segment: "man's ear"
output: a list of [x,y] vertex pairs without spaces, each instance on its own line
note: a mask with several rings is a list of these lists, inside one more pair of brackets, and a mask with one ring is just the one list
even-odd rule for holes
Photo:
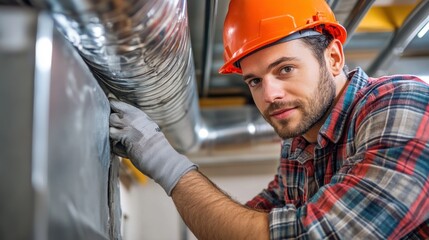
[[334,39],[329,45],[326,50],[325,52],[327,61],[326,61],[328,69],[330,70],[334,77],[335,77],[341,74],[343,70],[343,68],[345,64],[345,60],[342,43],[337,39]]

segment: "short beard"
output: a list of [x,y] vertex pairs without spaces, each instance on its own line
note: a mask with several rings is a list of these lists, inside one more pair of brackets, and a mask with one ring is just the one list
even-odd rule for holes
[[[320,68],[320,79],[317,87],[311,96],[313,96],[302,100],[297,100],[289,102],[275,102],[269,105],[269,107],[264,111],[263,115],[267,122],[271,124],[279,136],[283,139],[291,138],[303,135],[313,127],[317,123],[323,119],[323,118],[329,110],[334,101],[335,97],[336,88],[333,77],[329,73],[325,67]],[[287,119],[279,121],[276,125],[270,120],[269,113],[275,110],[290,107],[295,107],[302,112],[302,120],[300,124],[293,129],[289,128],[290,123]]]

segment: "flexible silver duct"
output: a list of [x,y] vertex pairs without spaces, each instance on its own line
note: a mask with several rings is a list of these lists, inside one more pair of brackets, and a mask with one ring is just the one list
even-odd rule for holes
[[[253,122],[246,119],[229,127],[221,124],[215,125],[206,124],[201,118],[198,102],[194,66],[190,42],[187,13],[186,0],[163,0],[130,1],[62,0],[58,1],[50,0],[34,0],[29,2],[32,6],[49,10],[63,34],[74,46],[86,62],[94,75],[108,92],[112,93],[122,100],[126,101],[144,110],[152,119],[158,123],[173,147],[181,152],[186,152],[197,150],[202,146],[215,146],[232,143],[256,142],[274,138],[275,134],[271,126],[258,119]],[[234,114],[240,114],[238,109]]]
[[42,3],[48,6],[61,31],[80,53],[96,77],[106,88],[120,99],[128,102],[144,110],[152,119],[158,123],[169,140],[178,151],[185,152],[198,146],[197,132],[200,125],[200,120],[194,75],[194,69],[187,18],[186,0],[116,1],[112,0],[108,1],[77,0],[73,1],[47,1]]

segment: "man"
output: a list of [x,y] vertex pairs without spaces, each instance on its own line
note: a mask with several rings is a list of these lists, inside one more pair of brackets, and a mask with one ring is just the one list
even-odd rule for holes
[[199,239],[392,239],[429,239],[429,86],[414,76],[389,76],[378,78],[370,78],[359,68],[349,73],[345,73],[345,62],[342,45],[346,38],[346,30],[337,23],[333,14],[324,0],[269,0],[264,2],[253,0],[231,0],[224,27],[225,63],[219,72],[241,74],[249,87],[257,107],[283,140],[279,168],[274,180],[257,196],[244,206],[232,200],[200,173],[195,165],[184,156],[177,153],[168,143],[156,124],[137,108],[115,100],[110,100],[113,112],[110,119],[111,133],[115,152],[132,160],[136,167],[159,183],[172,198],[186,224]]

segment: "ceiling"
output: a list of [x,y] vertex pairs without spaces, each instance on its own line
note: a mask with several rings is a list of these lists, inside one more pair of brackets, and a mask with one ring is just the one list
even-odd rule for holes
[[[429,68],[423,66],[429,66],[429,33],[422,38],[415,37],[411,40],[405,37],[398,36],[398,31],[402,31],[404,36],[416,35],[403,29],[406,18],[415,13],[416,6],[422,7],[419,0],[382,0],[368,1],[346,0],[327,0],[334,10],[338,21],[348,30],[349,38],[345,47],[346,63],[351,69],[360,66],[371,75],[402,73],[409,73],[421,75],[429,75]],[[240,75],[220,75],[217,71],[223,63],[222,29],[225,16],[227,11],[229,0],[188,0],[188,11],[190,31],[197,78],[199,85],[200,105],[203,107],[248,104],[253,104],[246,85],[242,83]],[[428,20],[428,7],[424,5],[424,9],[420,10],[420,16],[410,20],[407,29],[417,25],[416,20],[421,25]],[[396,47],[403,48],[405,43],[405,48],[402,52],[382,51],[390,45],[390,48]],[[385,65],[376,67],[376,61]],[[372,73],[370,66],[378,70]]]

